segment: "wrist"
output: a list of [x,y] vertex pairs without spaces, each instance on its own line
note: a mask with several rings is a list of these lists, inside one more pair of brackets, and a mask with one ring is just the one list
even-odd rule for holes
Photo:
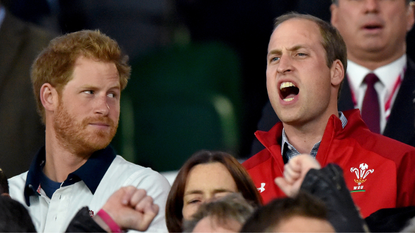
[[108,231],[108,227],[109,228],[110,232],[117,233],[121,233],[122,231],[120,227],[118,225],[106,211],[102,209],[100,209],[97,214],[97,215],[107,226],[107,228],[105,228],[103,229]]
[[95,215],[92,217],[96,224],[98,224],[100,228],[103,228],[101,229],[105,230],[105,232],[112,233],[111,229],[109,227],[100,216],[96,215]]

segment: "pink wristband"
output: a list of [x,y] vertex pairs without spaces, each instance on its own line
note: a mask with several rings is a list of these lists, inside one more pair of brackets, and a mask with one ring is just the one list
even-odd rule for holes
[[100,209],[97,214],[109,227],[111,231],[111,232],[116,233],[121,233],[122,231],[120,227],[118,225],[105,210],[101,209]]

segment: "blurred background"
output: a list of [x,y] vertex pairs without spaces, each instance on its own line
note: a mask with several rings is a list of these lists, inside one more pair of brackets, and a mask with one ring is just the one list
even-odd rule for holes
[[[243,161],[249,154],[252,141],[262,109],[267,100],[265,81],[266,57],[269,36],[272,30],[274,18],[288,11],[313,14],[329,22],[331,0],[140,0],[1,0],[6,8],[17,17],[57,34],[62,34],[83,29],[98,29],[117,41],[125,53],[129,55],[132,68],[132,76],[122,95],[120,123],[118,132],[112,143],[117,152],[128,160],[161,172],[177,170],[190,155],[199,150],[204,149],[226,151]],[[414,45],[410,41],[414,36],[413,30],[408,37],[408,54],[414,59]]]

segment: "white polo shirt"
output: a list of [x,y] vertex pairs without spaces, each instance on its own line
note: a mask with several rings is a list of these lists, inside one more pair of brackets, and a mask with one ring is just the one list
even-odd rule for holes
[[76,171],[68,175],[68,178],[62,183],[61,187],[54,192],[51,198],[47,197],[40,185],[40,179],[39,174],[44,165],[45,152],[43,147],[38,153],[28,172],[15,176],[9,179],[10,194],[12,198],[20,202],[27,207],[38,232],[64,232],[71,220],[80,208],[88,206],[92,214],[96,214],[113,192],[124,186],[132,185],[138,188],[145,189],[148,195],[152,197],[155,203],[159,205],[160,209],[158,214],[151,224],[147,232],[167,232],[165,220],[165,203],[170,189],[170,185],[166,179],[159,173],[147,168],[128,162],[119,155],[115,155],[111,147],[107,148],[96,153],[81,167]]

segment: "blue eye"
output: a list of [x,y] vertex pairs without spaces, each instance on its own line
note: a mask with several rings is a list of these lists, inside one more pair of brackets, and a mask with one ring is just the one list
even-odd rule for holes
[[278,57],[273,57],[273,59],[272,57],[270,61],[272,62],[279,61],[280,58]]

